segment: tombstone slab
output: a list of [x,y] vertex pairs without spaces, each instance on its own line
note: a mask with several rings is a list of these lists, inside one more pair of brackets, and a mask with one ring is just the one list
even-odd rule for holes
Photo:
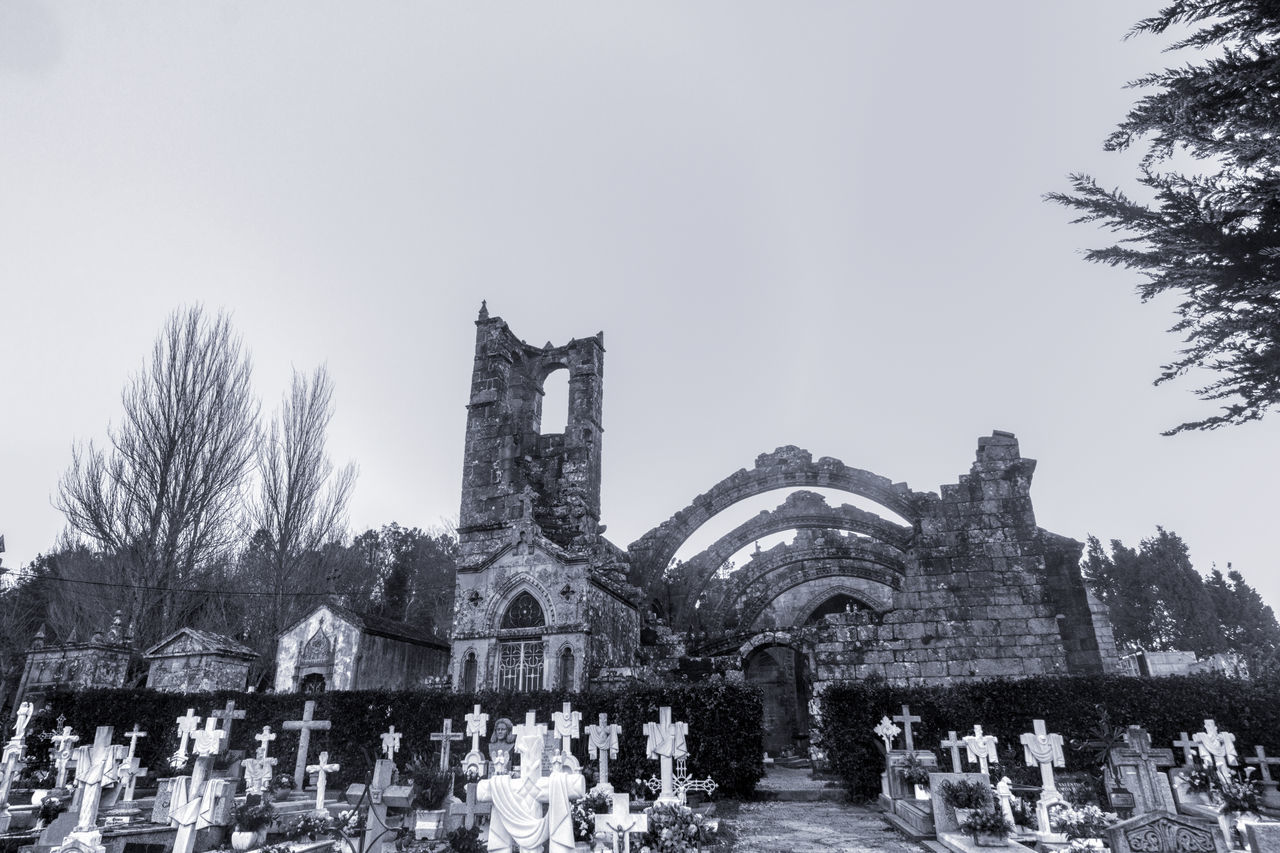
[[1107,828],[1107,840],[1112,853],[1230,853],[1216,824],[1181,815],[1157,812],[1136,816]]
[[1124,745],[1111,748],[1107,756],[1107,766],[1114,781],[1133,794],[1135,801],[1133,813],[1137,815],[1160,811],[1171,813],[1177,813],[1177,807],[1167,776],[1161,771],[1176,764],[1172,748],[1159,749],[1152,747],[1150,737],[1141,727],[1130,726],[1124,736]]
[[1270,851],[1280,851],[1280,823],[1274,822],[1248,824],[1247,829],[1248,842],[1251,853],[1270,853]]

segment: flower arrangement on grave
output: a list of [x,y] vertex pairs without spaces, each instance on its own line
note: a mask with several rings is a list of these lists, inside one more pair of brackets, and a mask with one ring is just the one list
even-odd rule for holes
[[450,853],[486,853],[487,847],[480,839],[481,828],[477,825],[470,828],[459,827],[452,831],[447,837]]
[[280,773],[273,777],[271,781],[270,787],[272,791],[288,791],[293,789],[294,785],[294,781],[291,775],[287,773]]
[[909,753],[904,764],[897,769],[905,783],[928,788],[930,770],[918,760],[914,751]]
[[1258,812],[1261,796],[1259,782],[1250,778],[1254,768],[1248,768],[1241,776],[1224,772],[1220,773],[1217,782],[1217,798],[1221,799],[1223,812]]
[[1050,826],[1053,831],[1064,834],[1068,840],[1087,839],[1100,839],[1104,837],[1106,829],[1120,820],[1116,813],[1104,811],[1096,805],[1085,805],[1080,807],[1071,806],[1052,810],[1050,817]]
[[335,822],[334,830],[342,835],[354,837],[363,833],[366,827],[365,816],[357,807],[340,811]]
[[453,791],[454,777],[452,772],[443,772],[416,753],[405,766],[403,776],[414,784],[415,790],[412,807],[421,810],[441,810],[449,794]]
[[1179,778],[1186,783],[1188,791],[1192,793],[1208,793],[1214,788],[1214,774],[1204,765],[1199,756],[1194,756],[1192,765],[1179,772]]
[[966,809],[978,809],[982,807],[988,802],[987,794],[990,789],[989,785],[982,782],[961,779],[944,781],[940,790],[944,802],[953,808]]
[[1037,817],[1036,806],[1031,802],[1020,797],[1014,797],[1010,802],[1011,811],[1014,818],[1015,826],[1020,827],[1033,828],[1037,827]]
[[68,788],[56,788],[44,796],[40,802],[38,811],[37,820],[46,825],[52,822],[57,816],[69,807],[71,794]]
[[983,807],[974,809],[969,815],[959,826],[961,832],[971,835],[976,839],[980,836],[987,836],[1004,839],[1014,832],[1014,826],[1006,820],[1001,812],[993,807]]
[[592,793],[573,801],[571,813],[575,841],[591,841],[595,835],[595,827],[594,814],[609,813],[611,806],[611,801],[608,795],[601,793]]
[[334,825],[328,818],[313,814],[304,814],[291,821],[284,827],[283,834],[287,841],[298,841],[304,839],[315,841],[321,836],[329,834],[334,831]]
[[715,843],[715,832],[706,824],[702,815],[696,813],[689,807],[675,803],[663,803],[644,809],[648,819],[648,830],[643,837],[640,853],[695,853]]
[[254,804],[244,803],[237,807],[235,813],[236,828],[240,831],[247,832],[256,832],[269,826],[278,814],[275,809],[267,800]]
[[1068,846],[1063,849],[1063,853],[1104,853],[1109,849],[1101,839],[1095,838],[1073,839]]

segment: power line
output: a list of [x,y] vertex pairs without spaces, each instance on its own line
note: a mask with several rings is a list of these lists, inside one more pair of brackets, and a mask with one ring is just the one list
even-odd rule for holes
[[[142,584],[133,584],[70,578],[61,576],[15,573],[12,577],[22,580],[42,580],[135,590],[145,590],[176,593],[241,596],[276,596],[276,592],[223,589],[178,588],[154,586]],[[292,597],[306,596],[311,597],[328,597],[333,593],[327,592],[290,591],[286,593]]]

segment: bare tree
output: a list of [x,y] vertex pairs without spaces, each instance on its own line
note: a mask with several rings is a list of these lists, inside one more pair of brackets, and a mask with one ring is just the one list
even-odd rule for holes
[[294,593],[305,589],[322,593],[325,579],[313,576],[323,571],[321,553],[325,544],[341,541],[346,531],[345,509],[357,475],[354,462],[336,469],[326,453],[327,430],[333,414],[333,384],[323,365],[309,378],[294,371],[290,388],[265,435],[258,442],[256,457],[260,484],[246,520],[248,530],[260,555],[254,585],[271,592],[271,605],[254,633],[260,641],[274,643],[275,635],[315,601],[300,601]]
[[56,503],[74,530],[91,540],[101,551],[117,558],[120,582],[130,587],[129,615],[141,643],[151,643],[175,627],[182,614],[181,590],[194,586],[204,572],[224,556],[235,537],[244,481],[253,466],[258,405],[251,391],[251,362],[225,313],[210,318],[199,305],[172,313],[155,342],[149,362],[131,379],[122,396],[124,416],[120,426],[109,431],[109,448],[100,450],[91,443],[74,447],[72,463],[61,479]]

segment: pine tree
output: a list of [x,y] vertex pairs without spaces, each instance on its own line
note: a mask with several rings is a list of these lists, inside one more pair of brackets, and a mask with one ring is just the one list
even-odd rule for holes
[[[1280,4],[1266,0],[1178,0],[1138,23],[1129,35],[1160,35],[1177,26],[1191,26],[1191,33],[1168,49],[1196,51],[1194,61],[1140,78],[1130,85],[1148,90],[1103,145],[1106,150],[1123,151],[1143,141],[1147,146],[1137,181],[1154,193],[1153,205],[1135,201],[1118,189],[1104,190],[1087,174],[1072,174],[1073,193],[1050,193],[1046,197],[1080,212],[1075,222],[1095,222],[1123,235],[1115,245],[1087,252],[1087,260],[1141,271],[1147,280],[1137,288],[1144,302],[1164,293],[1177,295],[1178,322],[1170,330],[1184,336],[1184,346],[1173,361],[1162,366],[1157,385],[1196,369],[1208,369],[1216,378],[1196,391],[1201,399],[1219,404],[1221,413],[1176,426],[1165,435],[1191,429],[1210,429],[1257,420],[1280,403],[1280,133]],[[1196,174],[1169,169],[1173,157],[1188,154],[1203,167]]]

